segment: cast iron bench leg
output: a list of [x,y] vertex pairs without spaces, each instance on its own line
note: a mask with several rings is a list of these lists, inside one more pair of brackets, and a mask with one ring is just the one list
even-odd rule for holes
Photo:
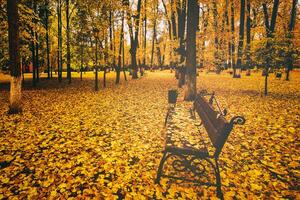
[[164,153],[159,165],[159,167],[157,173],[157,177],[155,181],[156,184],[160,184],[160,179],[162,175],[163,170],[163,166],[167,158],[167,153],[165,150]]
[[216,167],[215,171],[216,177],[217,193],[217,197],[221,199],[222,200],[224,199],[221,187],[221,178],[219,168],[218,161],[219,160],[215,159]]

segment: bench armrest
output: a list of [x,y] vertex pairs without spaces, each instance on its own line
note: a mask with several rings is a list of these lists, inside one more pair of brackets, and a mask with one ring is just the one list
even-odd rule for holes
[[241,125],[245,124],[245,120],[246,121],[244,117],[240,116],[236,116],[234,117],[230,120],[230,124],[235,125],[236,124]]

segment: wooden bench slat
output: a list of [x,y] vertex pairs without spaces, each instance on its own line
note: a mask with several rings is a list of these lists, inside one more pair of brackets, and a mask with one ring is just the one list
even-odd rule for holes
[[212,106],[208,104],[209,103],[205,101],[203,97],[198,97],[194,105],[197,112],[200,117],[212,143],[213,143],[214,147],[218,148],[224,144],[226,138],[225,136],[227,133],[227,123],[223,116],[219,115],[220,114],[213,110]]

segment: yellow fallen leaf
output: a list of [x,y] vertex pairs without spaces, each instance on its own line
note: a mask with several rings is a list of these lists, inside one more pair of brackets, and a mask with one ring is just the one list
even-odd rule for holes
[[293,168],[297,168],[299,165],[299,163],[295,161],[291,161],[293,162],[290,162],[288,166]]
[[251,185],[250,183],[251,189],[252,190],[261,190],[262,188],[263,187],[257,184],[253,183]]
[[230,199],[236,195],[236,192],[234,191],[228,191],[230,192],[226,192],[224,196],[225,199]]
[[9,183],[9,178],[5,177],[7,178],[4,178],[2,179],[2,183]]
[[290,133],[295,133],[295,128],[291,127],[289,127],[288,130]]

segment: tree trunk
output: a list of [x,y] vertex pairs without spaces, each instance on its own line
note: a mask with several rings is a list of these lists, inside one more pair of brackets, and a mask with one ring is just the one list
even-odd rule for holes
[[[245,0],[241,0],[240,3],[240,20],[239,35],[238,52],[237,64],[236,67],[237,69],[241,69],[242,67],[242,58],[243,50],[244,34],[244,30],[245,8]],[[234,75],[233,78],[235,78],[238,76]]]
[[151,55],[151,62],[150,60],[151,71],[153,68],[153,64],[154,54],[154,50],[156,35],[156,17],[154,20],[153,31],[152,40]]
[[[171,19],[172,27],[173,39],[177,39],[178,38],[176,24],[175,14],[175,10],[172,8],[174,8],[173,4],[174,4],[174,0],[172,0],[171,1]],[[176,2],[178,0],[175,0]]]
[[35,62],[36,64],[35,53],[35,43],[34,41],[35,35],[34,31],[32,31],[33,41],[31,43],[32,60],[32,83],[33,87],[36,87],[36,66]]
[[49,79],[51,78],[50,69],[50,54],[49,37],[49,0],[46,0],[45,4],[46,10],[46,14],[45,12],[46,18],[45,24],[46,32],[46,45],[47,61],[47,78]]
[[66,0],[66,36],[67,42],[66,40],[67,46],[67,76],[68,82],[70,85],[71,81],[71,60],[70,43],[70,23],[69,4],[69,0]]
[[188,0],[188,5],[187,26],[187,41],[186,39],[187,55],[186,63],[187,71],[187,86],[184,99],[187,101],[193,101],[196,95],[196,34],[198,26],[199,18],[199,9],[198,0]]
[[251,7],[250,0],[247,0],[247,13],[246,28],[247,26],[246,35],[246,43],[247,41],[246,50],[246,56],[247,64],[246,62],[247,69],[250,69],[251,65],[250,49],[251,35],[251,20],[250,15]]
[[231,60],[233,71],[233,76],[237,75],[236,74],[235,57],[235,26],[234,21],[235,23],[234,18],[234,4],[233,0],[231,0]]
[[8,114],[15,114],[20,113],[22,112],[21,99],[22,91],[21,93],[22,84],[21,71],[19,49],[19,22],[18,7],[17,0],[7,0],[7,8],[9,40],[9,60],[10,60],[9,64],[11,77],[10,90],[10,102]]
[[287,64],[286,75],[286,81],[289,81],[290,72],[293,68],[293,60],[292,55],[293,45],[292,40],[294,37],[293,32],[295,25],[296,18],[297,6],[297,0],[293,0],[291,12],[290,20],[289,24],[287,37],[289,49],[288,52],[286,66]]
[[146,67],[146,54],[147,38],[147,0],[145,0],[144,5],[144,11],[145,15],[144,18],[144,52],[143,63],[143,67]]
[[219,48],[219,42],[218,25],[218,14],[216,0],[214,0],[212,1],[213,5],[213,19],[214,23],[213,24],[215,37],[214,42],[214,47],[215,45],[214,52],[214,65],[217,71],[217,73],[220,69],[220,65]]
[[95,91],[98,91],[99,90],[98,81],[98,39],[99,38],[95,37],[96,42],[94,43],[96,43],[95,46]]
[[36,81],[38,84],[39,80],[39,38],[37,33],[35,34],[36,36],[36,46],[35,51],[36,49],[36,55],[35,53],[36,59],[35,57],[36,61]]
[[[133,27],[131,23],[130,22],[128,23],[130,35],[131,47],[130,51],[131,57],[131,66],[133,70],[132,74],[132,78],[135,79],[139,78],[138,77],[138,72],[137,59],[136,55],[138,46],[138,40],[140,20],[141,4],[141,0],[138,0],[137,9],[137,13],[135,17],[134,15],[134,21],[135,31],[133,34]],[[128,18],[127,21],[131,21],[131,17],[132,17],[130,13],[127,13]],[[125,0],[126,6],[129,6],[129,0]]]
[[[267,36],[266,50],[267,49],[269,49],[271,44],[269,40],[273,38],[274,36],[275,27],[279,4],[279,0],[274,0],[273,8],[272,13],[271,22],[269,22],[268,13],[267,7],[265,3],[263,3],[263,8],[265,21],[265,25]],[[270,65],[270,59],[271,59],[268,54],[266,57],[265,77],[265,82],[264,95],[267,96],[268,92],[268,80]]]
[[[227,34],[229,37],[230,33],[230,29],[229,18],[228,12],[229,6],[229,0],[226,0],[226,8],[225,12],[226,24],[226,28]],[[231,68],[232,66],[232,60],[231,45],[231,38],[228,38],[228,68]]]
[[120,76],[122,57],[123,42],[124,28],[124,10],[122,13],[122,20],[120,38],[119,49],[118,60],[118,64],[116,72],[117,73],[116,80],[116,84],[119,84],[120,80]]
[[206,12],[206,15],[204,9],[203,10],[202,18],[203,26],[203,34],[201,46],[200,50],[201,55],[200,60],[200,68],[203,68],[204,66],[205,54],[204,50],[205,52],[205,45],[207,29],[208,25],[209,13],[209,7]]
[[[127,81],[126,71],[125,66],[125,42],[123,39],[122,44],[122,63],[123,67],[122,65],[124,77],[125,81]],[[124,27],[124,24],[123,25]]]
[[179,74],[178,87],[180,88],[185,84],[186,68],[184,65],[185,65],[186,53],[184,41],[185,37],[185,33],[186,15],[186,0],[182,0],[182,2],[176,1],[179,5],[177,5],[178,25],[178,29],[179,47],[178,52],[180,56],[180,60],[179,65],[180,65]]
[[58,16],[58,79],[60,83],[62,80],[62,24],[61,7],[62,5],[61,0],[58,0],[57,10]]
[[[105,89],[106,85],[106,70],[108,65],[109,67],[108,54],[108,39],[109,38],[105,37],[105,48],[104,46],[105,50],[104,56],[105,66],[103,68],[104,71],[103,76],[103,86]],[[101,53],[100,56],[101,58]]]
[[[31,31],[32,35],[32,40],[31,45],[32,59],[31,57],[32,61],[32,83],[33,87],[36,87],[36,81],[37,83],[36,78],[36,57],[35,42],[35,34],[34,30]],[[31,4],[33,11],[34,9],[34,1],[30,2],[33,4]],[[35,23],[34,19],[33,21],[32,19],[32,23]]]
[[83,64],[83,46],[84,38],[82,32],[83,34],[82,29],[81,30],[82,38],[80,46],[80,51],[81,53],[80,58],[81,62],[80,69],[80,79],[82,82],[82,78]]
[[[39,39],[38,34],[39,33],[35,32],[35,38],[36,42],[35,51],[35,65],[36,81],[38,84],[39,80]],[[34,11],[36,15],[40,15],[38,13],[37,2],[35,2],[34,5]]]

